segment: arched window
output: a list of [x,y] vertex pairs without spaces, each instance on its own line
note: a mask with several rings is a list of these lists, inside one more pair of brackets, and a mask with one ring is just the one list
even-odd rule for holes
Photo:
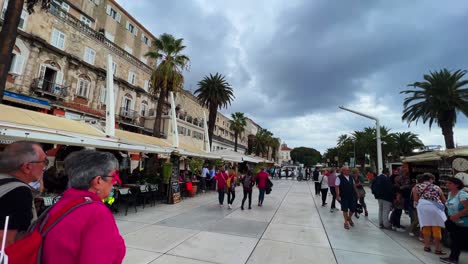
[[77,96],[85,98],[88,98],[90,88],[91,84],[91,80],[88,76],[84,75],[80,75],[78,79],[76,94]]

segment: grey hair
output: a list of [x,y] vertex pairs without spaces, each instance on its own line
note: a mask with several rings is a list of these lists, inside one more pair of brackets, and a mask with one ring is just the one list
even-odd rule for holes
[[114,155],[108,152],[102,152],[94,150],[81,150],[71,154],[65,159],[64,164],[65,172],[69,179],[69,186],[76,189],[87,190],[90,188],[90,181],[97,176],[107,176],[113,169],[117,170],[119,166],[118,162]]
[[39,144],[34,142],[26,141],[18,141],[8,145],[0,155],[0,173],[10,173],[18,171],[23,164],[39,160],[39,154],[35,146],[41,148]]

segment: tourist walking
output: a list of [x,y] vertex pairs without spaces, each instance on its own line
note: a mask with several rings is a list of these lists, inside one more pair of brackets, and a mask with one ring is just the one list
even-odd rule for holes
[[319,180],[321,187],[322,203],[322,207],[325,207],[327,203],[326,202],[327,195],[329,187],[328,182],[328,173],[327,171],[323,171],[319,176]]
[[253,174],[251,170],[248,170],[246,174],[242,175],[241,181],[243,188],[243,198],[241,206],[241,210],[244,210],[244,204],[247,198],[248,198],[248,209],[251,209],[252,193],[252,189],[255,184],[255,180],[253,176]]
[[[48,264],[61,263],[122,263],[126,250],[124,240],[120,234],[113,215],[102,200],[109,196],[115,182],[115,173],[118,169],[118,162],[114,155],[108,152],[101,152],[93,150],[83,150],[70,154],[64,162],[65,171],[69,178],[69,189],[65,191],[61,198],[48,213],[49,218],[62,214],[63,218],[48,232],[43,241],[42,263]],[[74,209],[68,211],[72,205]],[[99,249],[98,254],[95,249]]]
[[321,188],[319,180],[320,172],[318,167],[316,167],[313,173],[313,179],[315,187],[315,193],[316,195],[320,195],[320,190]]
[[343,213],[344,223],[344,228],[348,229],[352,226],[354,226],[354,222],[352,221],[352,217],[356,210],[356,206],[357,192],[355,183],[353,177],[349,175],[350,171],[348,166],[344,166],[341,170],[341,174],[337,177],[335,183],[335,187],[337,195],[337,199],[341,204],[341,209]]
[[463,190],[465,184],[460,179],[453,177],[446,178],[446,186],[449,192],[446,204],[448,211],[449,218],[446,222],[446,227],[450,235],[452,241],[451,246],[451,252],[449,257],[439,259],[445,263],[458,263],[459,258],[462,246],[468,245],[468,193]]
[[18,141],[7,146],[0,155],[0,242],[3,237],[6,216],[9,216],[9,220],[8,229],[6,233],[6,246],[10,245],[25,235],[28,228],[33,220],[37,218],[34,204],[32,191],[28,184],[41,179],[48,164],[46,155],[39,144],[23,141]]
[[336,209],[336,203],[335,205],[336,199],[336,191],[335,187],[336,179],[336,170],[334,169],[332,169],[328,176],[328,182],[331,195],[332,193],[332,198],[330,212],[332,212],[333,213]]
[[201,174],[200,179],[201,188],[203,193],[207,192],[206,191],[206,181],[207,177],[210,177],[210,173],[207,164],[204,164]]
[[233,168],[229,170],[229,173],[227,181],[227,189],[228,205],[228,209],[232,209],[232,205],[235,198],[235,189],[236,185],[237,177],[236,173],[235,168]]
[[378,201],[379,209],[378,215],[379,227],[384,228],[391,229],[391,225],[388,218],[390,213],[393,201],[394,195],[393,186],[389,177],[390,173],[388,168],[384,168],[382,174],[381,174],[375,178],[371,185],[371,189],[374,196]]
[[[360,174],[359,169],[355,168],[353,168],[352,172],[355,182],[357,191],[357,195],[359,203],[362,207],[364,210],[366,218],[368,216],[368,212],[366,203],[365,202],[365,198],[366,192],[364,188],[364,184],[365,180],[363,175]],[[357,218],[359,218],[358,215],[359,214],[356,214]]]
[[416,192],[418,203],[417,208],[419,224],[424,238],[424,251],[429,252],[431,251],[430,243],[432,236],[435,246],[435,254],[440,255],[445,255],[441,248],[441,241],[442,235],[441,228],[445,226],[445,222],[447,218],[444,211],[444,205],[446,201],[445,197],[441,189],[433,183],[435,179],[434,175],[425,172],[422,177],[423,183],[417,185],[417,194]]
[[258,171],[256,181],[259,191],[258,206],[262,207],[263,203],[266,190],[268,177],[268,173],[265,172],[263,167],[261,167],[259,173]]
[[220,207],[222,207],[224,202],[225,192],[226,192],[225,188],[227,187],[226,185],[227,183],[228,175],[226,174],[224,166],[221,166],[220,170],[214,177],[214,178],[217,182],[218,198]]

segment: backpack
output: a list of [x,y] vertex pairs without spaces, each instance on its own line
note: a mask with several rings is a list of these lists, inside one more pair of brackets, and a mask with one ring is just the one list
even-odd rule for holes
[[85,197],[87,198],[81,198],[74,201],[64,207],[52,216],[48,214],[49,210],[54,206],[49,207],[36,221],[32,223],[28,230],[28,235],[12,244],[5,249],[5,252],[8,257],[9,263],[15,264],[17,263],[26,264],[41,263],[43,240],[47,233],[64,217],[79,207],[88,204],[93,203],[92,199]]
[[231,176],[228,176],[228,178],[226,182],[227,187],[230,188],[231,188],[231,180],[232,180]]
[[252,176],[248,175],[246,175],[243,182],[243,187],[246,189],[250,189],[252,186]]

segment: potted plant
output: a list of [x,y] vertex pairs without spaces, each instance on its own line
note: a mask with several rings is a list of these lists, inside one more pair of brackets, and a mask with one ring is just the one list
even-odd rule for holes
[[[192,180],[197,178],[196,177],[196,176],[200,176],[203,166],[204,160],[197,158],[192,158],[189,162],[189,169],[192,173]],[[197,184],[193,184],[192,189],[192,190],[189,194],[189,196],[193,197],[197,192],[198,187]]]

